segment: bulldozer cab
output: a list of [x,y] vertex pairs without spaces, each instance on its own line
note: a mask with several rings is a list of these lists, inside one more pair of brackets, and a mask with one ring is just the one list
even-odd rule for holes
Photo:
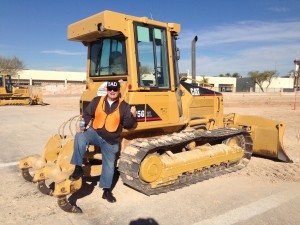
[[0,93],[3,94],[11,94],[13,89],[12,84],[11,77],[10,75],[6,75],[0,74]]
[[[81,42],[88,47],[89,52],[88,56],[88,77],[94,81],[101,77],[108,79],[109,76],[124,75],[119,77],[125,80],[133,79],[133,88],[150,86],[153,87],[171,88],[170,72],[171,66],[175,66],[172,55],[173,55],[172,47],[174,38],[180,30],[180,25],[172,23],[164,23],[152,20],[145,17],[135,17],[109,11],[105,11],[70,25],[68,31],[68,39]],[[117,73],[111,71],[114,66],[115,60],[123,70]],[[83,27],[91,27],[87,30]]]
[[[166,30],[164,28],[152,26],[148,26],[144,24],[134,24],[136,54],[136,62],[135,62],[137,74],[136,80],[139,88],[149,87],[154,88],[170,89],[170,77],[168,69],[169,67],[168,59]],[[128,75],[126,44],[126,37],[122,34],[111,37],[104,37],[99,40],[90,43],[90,77],[94,78],[103,76],[104,77],[118,75]]]
[[[149,90],[152,88],[170,90],[174,78],[169,75],[174,73],[174,67],[177,67],[177,62],[173,56],[173,40],[179,31],[179,25],[163,23],[147,19],[146,17],[141,18],[129,16],[109,11],[105,11],[87,20],[80,21],[69,26],[69,40],[80,41],[87,46],[89,51],[88,58],[88,79],[95,82],[115,78],[131,82],[131,90]],[[81,27],[89,26],[96,19],[98,24],[94,27],[95,31],[90,30],[86,33],[79,34]],[[130,25],[130,29],[124,29]],[[112,17],[115,19],[107,20]]]

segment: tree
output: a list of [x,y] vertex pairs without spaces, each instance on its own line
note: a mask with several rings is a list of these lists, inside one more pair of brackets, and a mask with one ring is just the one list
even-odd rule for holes
[[240,74],[235,72],[236,73],[234,73],[230,76],[237,78],[241,77]]
[[209,78],[207,78],[204,76],[202,76],[201,84],[202,83],[208,83]]
[[271,70],[273,71],[265,71],[261,72],[257,71],[250,71],[248,74],[251,78],[260,88],[262,92],[264,92],[263,87],[263,83],[266,82],[267,82],[267,86],[266,88],[267,90],[270,84],[271,84],[272,78],[276,76],[277,75],[277,71],[275,70]]
[[207,78],[204,76],[202,76],[202,80],[200,81],[200,85],[203,87],[209,86],[209,82],[208,84],[209,81],[209,78]]
[[4,73],[12,75],[16,75],[18,71],[20,71],[24,69],[25,67],[24,63],[19,59],[16,57],[15,56],[11,58],[7,58],[0,56],[0,73]]
[[236,72],[232,74],[228,73],[224,74],[226,75],[222,74],[217,75],[220,77],[232,77],[237,78],[241,77],[239,73]]

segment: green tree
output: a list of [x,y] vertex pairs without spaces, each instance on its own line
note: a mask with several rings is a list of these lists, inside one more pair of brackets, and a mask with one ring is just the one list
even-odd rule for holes
[[209,86],[209,78],[207,78],[204,76],[203,75],[201,81],[200,79],[200,84],[202,87]]
[[16,75],[18,71],[20,71],[24,69],[25,67],[24,63],[19,59],[16,57],[8,58],[0,56],[0,73],[14,75]]
[[224,74],[226,75],[222,74],[217,75],[220,77],[232,77],[239,78],[240,76],[240,74],[235,72],[235,73],[232,74],[228,73]]
[[232,77],[238,78],[241,77],[240,74],[235,72],[235,73],[232,74]]
[[209,78],[204,77],[206,76],[202,76],[201,84],[202,83],[208,83],[209,79]]
[[265,71],[261,72],[257,71],[250,71],[248,74],[251,78],[260,88],[262,92],[264,92],[263,87],[262,88],[264,82],[267,82],[267,86],[266,88],[267,90],[270,84],[271,84],[272,78],[276,76],[277,75],[277,71],[275,70],[271,70],[273,71]]

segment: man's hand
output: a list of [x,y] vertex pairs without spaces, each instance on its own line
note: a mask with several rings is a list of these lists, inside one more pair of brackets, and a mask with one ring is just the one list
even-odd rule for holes
[[130,108],[131,113],[133,116],[134,117],[138,116],[137,115],[136,108],[135,106],[131,106],[131,110]]

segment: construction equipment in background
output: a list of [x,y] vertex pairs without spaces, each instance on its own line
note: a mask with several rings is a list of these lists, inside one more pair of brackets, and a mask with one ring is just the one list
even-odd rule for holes
[[36,105],[41,104],[39,105],[44,105],[43,101],[43,97],[42,93],[38,88],[30,86],[31,87],[19,87],[12,84],[12,80],[11,75],[1,74],[0,75],[0,106],[3,105]]
[[[122,98],[137,109],[137,124],[135,128],[122,131],[121,153],[118,162],[118,169],[123,183],[147,195],[157,194],[174,190],[207,179],[244,168],[250,160],[252,154],[287,162],[292,162],[283,149],[283,134],[286,125],[280,122],[253,116],[243,116],[235,114],[224,115],[222,94],[201,86],[195,79],[180,78],[178,69],[179,51],[176,44],[180,30],[180,25],[175,23],[167,23],[151,20],[145,17],[137,17],[109,11],[105,11],[70,25],[68,29],[68,40],[82,42],[87,48],[88,53],[87,66],[87,88],[80,98],[80,112],[82,113],[91,100],[98,95],[106,95],[106,81],[111,80],[118,80],[121,84],[121,92]],[[61,139],[46,146],[51,151],[44,151],[42,158],[47,159],[47,154],[55,153],[55,160],[51,159],[49,164],[46,159],[37,172],[30,163],[34,158],[29,156],[20,161],[20,167],[26,180],[32,180],[42,184],[41,192],[58,197],[58,205],[66,212],[81,212],[80,208],[71,204],[67,200],[67,196],[81,188],[81,178],[75,182],[68,179],[74,167],[70,163],[73,147],[73,139],[71,138],[64,144],[60,144]],[[85,155],[83,166],[85,176],[101,176],[102,162],[101,151],[99,147],[89,146]],[[116,69],[112,68],[111,59],[113,55],[119,55],[123,64]],[[55,187],[52,191],[45,184],[44,180],[50,180],[55,183]],[[29,176],[36,177],[36,180],[26,179]],[[27,172],[33,169],[33,174]],[[37,178],[36,173],[42,174]]]

